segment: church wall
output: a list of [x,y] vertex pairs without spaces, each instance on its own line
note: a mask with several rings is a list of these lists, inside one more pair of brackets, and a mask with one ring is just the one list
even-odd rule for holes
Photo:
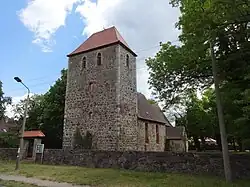
[[[138,119],[138,151],[164,151],[165,145],[166,131],[166,126],[160,123],[148,121],[146,120]],[[156,142],[156,127],[158,124],[159,139],[159,143]],[[146,142],[146,128],[145,130],[146,124],[148,124],[148,142]]]
[[[119,104],[117,88],[118,83],[118,55],[119,45],[115,45],[88,52],[70,57],[68,63],[68,76],[66,94],[64,129],[63,148],[71,148],[73,144],[74,134],[78,126],[82,134],[86,133],[87,129],[93,136],[93,148],[101,150],[117,150],[118,144],[118,136],[117,125],[119,122]],[[101,52],[102,58],[102,63],[99,67],[97,64],[97,54]],[[84,55],[86,58],[86,69],[82,61]]]
[[119,86],[117,95],[119,95],[120,109],[120,120],[119,127],[120,131],[119,136],[119,150],[137,150],[137,102],[136,79],[136,58],[129,52],[121,46],[119,46],[119,82],[118,86]]
[[186,152],[187,146],[186,144],[185,146],[186,143],[187,142],[181,139],[177,140],[166,140],[170,142],[168,143],[169,145],[168,151],[181,152]]

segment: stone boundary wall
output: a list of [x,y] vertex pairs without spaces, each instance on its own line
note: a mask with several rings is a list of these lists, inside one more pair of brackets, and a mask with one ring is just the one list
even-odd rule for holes
[[[224,175],[222,156],[220,153],[185,153],[163,152],[121,152],[99,151],[77,150],[45,150],[44,155],[43,163],[46,164],[65,165],[69,165],[89,167],[96,168],[114,168],[135,170],[140,171],[163,172],[177,172],[182,173],[197,174],[214,175],[223,177]],[[250,154],[235,154],[230,156],[231,165],[233,173],[233,178],[250,178]]]
[[[163,172],[171,172],[195,174],[214,175],[223,177],[224,175],[222,157],[221,153],[185,153],[163,152],[113,152],[107,151],[73,150],[51,149],[45,149],[44,153],[43,164],[62,165],[69,165],[96,168],[108,168],[127,169],[140,171]],[[250,179],[250,154],[231,154],[230,159],[234,179],[235,178]],[[0,159],[7,159],[14,160],[16,155],[16,149],[0,149]],[[40,156],[37,155],[37,163],[40,163]]]
[[15,160],[17,155],[17,150],[19,149],[15,148],[0,148],[0,160]]

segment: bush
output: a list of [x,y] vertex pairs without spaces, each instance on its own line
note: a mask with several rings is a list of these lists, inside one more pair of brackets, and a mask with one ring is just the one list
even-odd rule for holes
[[74,141],[73,145],[74,149],[91,149],[92,147],[92,134],[88,131],[87,131],[85,136],[82,136],[80,131],[79,128],[77,128],[74,136]]
[[18,147],[18,135],[10,132],[4,132],[0,133],[0,147],[3,148],[14,148]]
[[243,143],[244,150],[245,149],[249,150],[250,148],[250,139],[247,139],[243,140],[242,144]]

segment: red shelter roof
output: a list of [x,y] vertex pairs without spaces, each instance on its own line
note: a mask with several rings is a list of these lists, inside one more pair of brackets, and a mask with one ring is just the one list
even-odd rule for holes
[[41,137],[45,137],[45,136],[42,131],[38,130],[36,131],[25,131],[24,134],[24,138]]
[[81,53],[104,47],[115,44],[120,44],[128,50],[135,56],[137,55],[131,50],[126,42],[115,27],[110,27],[112,28],[104,29],[104,30],[93,34],[83,43],[76,49],[71,53],[68,55],[67,55],[68,57]]

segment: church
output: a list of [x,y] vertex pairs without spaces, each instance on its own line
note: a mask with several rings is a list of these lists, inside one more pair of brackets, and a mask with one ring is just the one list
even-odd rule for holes
[[68,72],[66,92],[64,123],[63,148],[65,149],[73,147],[74,134],[78,128],[82,134],[90,132],[92,136],[92,148],[98,150],[121,151],[164,151],[167,134],[167,128],[171,126],[167,119],[157,104],[150,103],[143,94],[137,92],[136,77],[136,54],[129,46],[114,26],[93,34],[83,43],[71,53],[67,55],[68,57]]

